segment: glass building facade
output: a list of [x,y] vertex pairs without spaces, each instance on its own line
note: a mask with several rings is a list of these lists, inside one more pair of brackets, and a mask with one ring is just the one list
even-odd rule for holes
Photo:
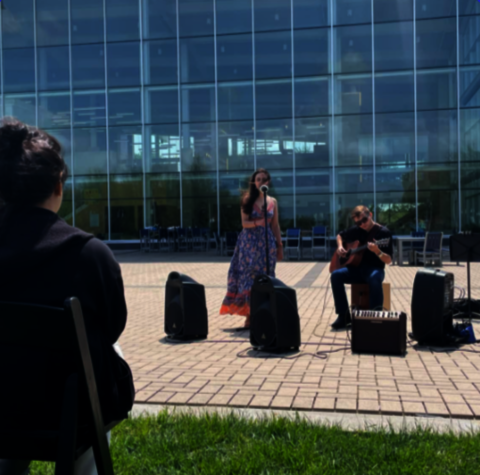
[[377,219],[399,235],[420,229],[450,232],[480,228],[480,1],[471,0],[5,0],[1,1],[1,112],[45,129],[60,139],[71,172],[61,213],[67,221],[103,239],[112,241],[138,239],[138,230],[148,225],[209,227],[216,231],[236,230],[240,227],[239,190],[247,188],[249,176],[256,167],[266,167],[272,175],[272,193],[278,200],[282,228],[327,225],[332,235],[349,224],[349,210],[359,203],[373,207]]

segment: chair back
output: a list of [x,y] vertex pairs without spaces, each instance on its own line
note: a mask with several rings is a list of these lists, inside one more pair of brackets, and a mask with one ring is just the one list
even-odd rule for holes
[[443,236],[443,232],[427,232],[425,238],[425,244],[424,251],[429,252],[433,252],[437,253],[441,252],[442,246]]
[[314,226],[312,229],[312,236],[317,236],[321,237],[326,236],[327,232],[327,230],[326,226]]

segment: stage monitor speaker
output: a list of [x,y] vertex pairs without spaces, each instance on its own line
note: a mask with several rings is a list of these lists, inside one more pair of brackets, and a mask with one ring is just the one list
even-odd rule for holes
[[293,349],[298,350],[301,342],[300,322],[297,307],[296,291],[279,280],[265,275],[259,275],[255,279],[251,292],[251,319],[250,342],[253,347],[271,351],[281,351]]
[[188,339],[197,339],[206,338],[208,334],[208,314],[206,306],[205,287],[186,275],[181,274],[177,272],[171,272],[168,277],[165,292],[165,311],[164,326],[165,332],[170,338],[187,340]]
[[449,345],[452,341],[452,332],[453,324],[452,311],[454,291],[454,274],[431,268],[427,268],[418,271],[415,277],[412,296],[411,308],[412,328],[413,338],[421,344],[440,346]]

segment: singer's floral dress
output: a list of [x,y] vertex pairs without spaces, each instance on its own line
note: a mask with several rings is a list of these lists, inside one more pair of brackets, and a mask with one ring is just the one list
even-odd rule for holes
[[[228,314],[246,316],[250,316],[250,293],[254,280],[257,275],[266,273],[266,261],[265,226],[258,226],[254,228],[244,228],[239,235],[228,273],[228,281],[227,292],[220,310],[220,314]],[[276,255],[276,243],[270,224],[268,227],[268,240],[269,252],[270,276],[275,277]],[[273,219],[275,202],[271,199],[267,207],[267,214],[269,225]],[[264,219],[263,211],[255,204],[251,216],[252,219]]]

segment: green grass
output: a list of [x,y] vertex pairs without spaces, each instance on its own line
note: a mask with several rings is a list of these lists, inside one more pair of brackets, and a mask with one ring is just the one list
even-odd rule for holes
[[[113,431],[111,450],[116,474],[140,475],[147,474],[335,474],[361,475],[378,474],[436,474],[480,474],[480,435],[468,434],[459,436],[452,434],[437,434],[428,430],[416,430],[412,432],[399,432],[381,430],[362,432],[347,432],[335,427],[317,426],[300,419],[290,420],[280,418],[254,421],[232,416],[205,415],[200,417],[188,415],[173,415],[163,412],[157,416],[126,420]],[[32,466],[31,475],[53,474],[52,464],[34,462]]]

